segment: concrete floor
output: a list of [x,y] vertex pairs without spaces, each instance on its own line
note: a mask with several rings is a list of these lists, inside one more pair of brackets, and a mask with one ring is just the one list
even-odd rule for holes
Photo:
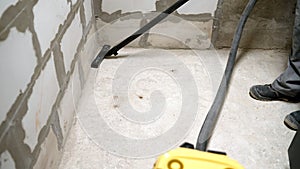
[[[76,120],[67,140],[60,168],[65,169],[131,169],[152,168],[156,157],[168,150],[178,146],[185,141],[195,143],[199,130],[211,104],[226,63],[229,50],[205,50],[197,51],[177,50],[129,49],[121,50],[118,58],[106,59],[98,70],[92,69],[86,84],[78,107]],[[247,169],[289,169],[287,150],[294,133],[286,128],[283,124],[283,120],[286,114],[300,108],[298,104],[292,104],[281,102],[262,102],[251,99],[248,94],[248,90],[252,85],[270,83],[283,71],[287,60],[288,52],[276,50],[244,50],[239,52],[239,56],[230,86],[226,101],[208,149],[228,152],[228,156],[238,161]]]

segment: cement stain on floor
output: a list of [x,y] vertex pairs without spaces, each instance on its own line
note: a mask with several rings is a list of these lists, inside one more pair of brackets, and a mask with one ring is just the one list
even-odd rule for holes
[[[92,69],[83,92],[77,113],[76,122],[71,130],[70,135],[66,144],[60,169],[90,169],[94,168],[109,169],[129,169],[152,168],[156,157],[152,149],[164,151],[178,146],[185,141],[195,143],[200,128],[211,104],[224,69],[229,50],[201,50],[197,51],[177,50],[134,49],[128,48],[120,51],[120,58],[106,59],[98,70]],[[239,55],[223,110],[208,149],[228,152],[228,156],[239,161],[246,169],[273,168],[289,169],[287,150],[294,133],[286,128],[283,124],[283,120],[286,114],[299,108],[299,104],[292,104],[281,102],[262,102],[251,99],[248,94],[249,89],[252,85],[270,83],[283,71],[287,62],[288,51],[275,50],[240,50]],[[186,134],[176,138],[175,133],[163,142],[157,143],[157,147],[146,147],[135,150],[129,148],[130,139],[137,141],[151,139],[165,134],[173,128],[180,115],[183,106],[182,101],[184,89],[179,88],[188,84],[194,81],[197,87],[196,91],[188,91],[191,97],[196,93],[198,98],[189,102],[196,102],[197,108],[190,115],[195,115],[195,120],[186,122],[191,129]],[[103,121],[114,132],[129,139],[125,144],[103,135]],[[131,119],[138,117],[143,120],[139,114],[152,118],[149,113],[157,113],[157,118],[151,119],[146,124]],[[155,59],[158,69],[148,65],[148,58]],[[186,69],[193,79],[189,79],[179,72]],[[130,110],[138,115],[129,118],[125,116],[131,113],[122,111]],[[138,158],[131,158],[129,153],[142,155]],[[126,80],[128,74],[134,75]],[[157,109],[162,112],[150,112]],[[103,119],[99,121],[94,120],[99,117]],[[89,124],[83,120],[91,120]],[[169,57],[174,57],[174,61],[170,60]],[[169,147],[159,146],[169,144]],[[134,70],[139,66],[141,70]],[[127,104],[133,106],[128,109]],[[155,94],[156,90],[161,93]]]

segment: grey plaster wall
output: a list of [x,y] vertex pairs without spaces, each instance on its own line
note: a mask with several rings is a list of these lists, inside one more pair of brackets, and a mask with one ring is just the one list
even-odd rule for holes
[[[244,30],[244,32],[240,46],[244,48],[261,48],[265,49],[274,48],[289,48],[291,43],[292,27],[294,19],[295,0],[258,0],[254,10],[249,18]],[[217,8],[215,16],[216,18],[214,23],[213,42],[215,46],[220,48],[225,47],[230,47],[233,35],[237,24],[243,10],[249,0],[219,0],[218,8]]]
[[57,168],[59,163],[62,152],[69,130],[72,125],[75,112],[76,105],[89,70],[89,65],[95,54],[89,52],[94,50],[92,45],[86,46],[86,42],[91,40],[87,34],[93,30],[92,2],[89,0],[67,0],[63,1],[57,0],[50,1],[46,0],[9,0],[0,2],[0,51],[1,55],[0,70],[0,95],[1,99],[0,104],[0,169],[26,169]]

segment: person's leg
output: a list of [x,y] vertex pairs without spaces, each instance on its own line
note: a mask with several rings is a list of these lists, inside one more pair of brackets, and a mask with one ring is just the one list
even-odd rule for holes
[[289,63],[287,69],[271,84],[272,88],[281,93],[287,95],[294,97],[299,97],[300,95],[300,0],[297,0],[296,10],[295,14],[295,18],[293,34],[293,38],[292,49],[291,54],[289,58]]
[[300,102],[300,0],[297,0],[295,15],[295,19],[293,32],[293,36],[292,49],[291,54],[289,58],[289,63],[287,68],[272,84],[268,85],[258,85],[251,87],[249,94],[255,99],[260,100],[266,101],[279,100],[293,102]]

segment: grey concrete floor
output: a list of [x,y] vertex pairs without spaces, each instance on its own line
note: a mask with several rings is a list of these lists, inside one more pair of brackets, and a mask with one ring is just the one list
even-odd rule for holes
[[[121,50],[118,58],[106,59],[98,70],[92,69],[83,92],[77,111],[75,123],[71,130],[64,149],[64,153],[60,167],[62,169],[131,169],[152,168],[156,157],[167,150],[178,146],[185,141],[195,143],[198,133],[214,97],[219,82],[224,69],[229,50],[201,50],[197,51],[181,50],[130,49]],[[294,134],[283,125],[283,120],[286,114],[300,108],[299,104],[293,104],[281,102],[262,102],[251,99],[248,94],[249,89],[252,85],[270,83],[283,71],[287,62],[288,51],[272,50],[240,50],[237,62],[224,106],[208,149],[228,152],[228,156],[238,161],[247,169],[289,169],[287,150]],[[191,118],[185,118],[182,113]],[[173,129],[177,132],[167,132]],[[182,124],[176,125],[178,120]],[[196,88],[192,87],[195,82]],[[124,136],[125,140],[119,139]],[[152,94],[158,91],[161,93]]]

